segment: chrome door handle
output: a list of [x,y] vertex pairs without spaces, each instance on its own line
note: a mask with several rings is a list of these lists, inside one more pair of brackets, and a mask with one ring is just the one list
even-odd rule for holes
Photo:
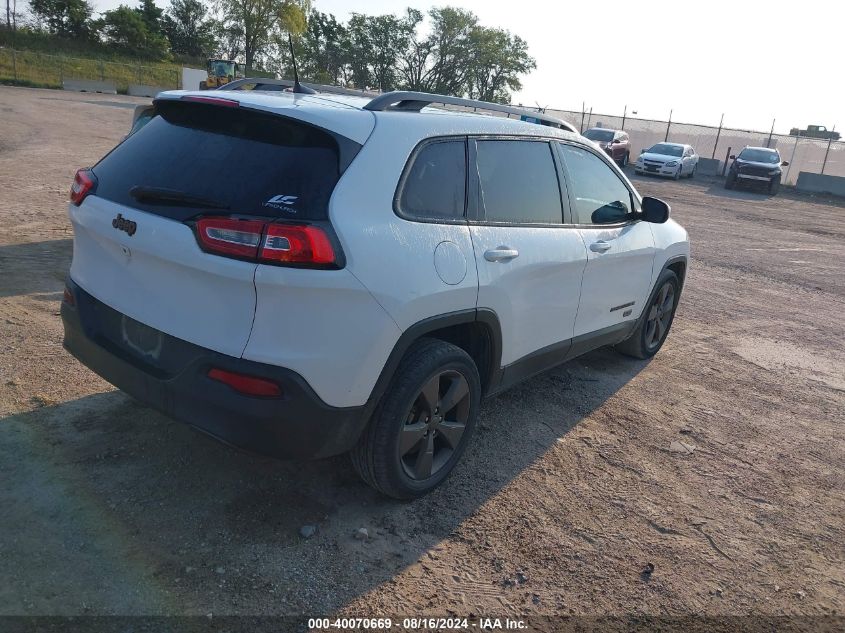
[[604,241],[599,241],[591,244],[590,246],[590,250],[597,253],[602,253],[607,251],[612,248],[612,244]]
[[490,262],[497,262],[508,261],[517,257],[518,257],[519,253],[517,250],[508,248],[504,246],[500,246],[495,249],[487,250],[484,254],[485,259]]

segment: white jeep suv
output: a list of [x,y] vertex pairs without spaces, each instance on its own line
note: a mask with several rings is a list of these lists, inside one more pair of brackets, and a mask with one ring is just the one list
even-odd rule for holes
[[518,119],[427,107],[434,102],[508,111],[506,107],[418,93],[391,93],[374,98],[243,90],[161,93],[155,101],[155,116],[90,169],[77,172],[68,208],[74,231],[73,259],[62,306],[66,349],[84,364],[138,400],[231,444],[285,458],[318,458],[348,452],[361,478],[387,495],[405,499],[426,493],[446,479],[470,440],[482,398],[599,346],[612,345],[632,356],[648,359],[661,347],[670,328],[687,269],[689,239],[661,200],[641,197],[614,163],[568,124],[533,112]]

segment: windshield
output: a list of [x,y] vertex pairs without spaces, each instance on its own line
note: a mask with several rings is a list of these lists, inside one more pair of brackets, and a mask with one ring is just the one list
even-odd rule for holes
[[745,148],[740,154],[738,158],[745,161],[774,164],[780,162],[778,153],[772,151],[761,149],[753,149]]
[[679,157],[683,155],[683,146],[664,143],[659,143],[646,150],[649,153]]
[[614,134],[614,130],[593,129],[589,129],[584,132],[584,136],[589,139],[595,141],[605,142],[609,142],[613,140]]
[[231,75],[234,75],[234,63],[230,62],[216,61],[218,62],[214,62],[213,67],[215,76],[223,77]]

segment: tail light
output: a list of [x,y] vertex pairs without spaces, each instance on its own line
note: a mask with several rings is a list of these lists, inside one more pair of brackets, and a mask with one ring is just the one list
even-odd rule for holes
[[227,217],[203,217],[196,222],[196,233],[201,248],[209,253],[264,263],[319,268],[340,268],[339,258],[328,232],[320,226],[309,224],[289,224],[266,222],[258,220],[243,220]]
[[95,190],[96,186],[96,179],[92,171],[87,169],[79,169],[76,173],[71,189],[70,196],[70,202],[76,206],[79,206],[87,195]]
[[282,393],[280,386],[276,383],[270,380],[217,368],[213,368],[208,371],[208,377],[212,379],[226,384],[237,391],[246,395],[266,397],[280,397]]

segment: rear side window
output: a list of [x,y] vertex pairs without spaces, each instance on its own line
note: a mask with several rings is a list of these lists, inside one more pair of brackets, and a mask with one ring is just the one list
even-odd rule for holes
[[407,171],[400,189],[398,208],[404,215],[426,219],[456,219],[464,217],[466,182],[466,145],[464,139],[458,140],[438,141],[427,144],[416,154],[411,165]]
[[236,108],[165,101],[157,103],[157,116],[123,142],[93,168],[98,180],[96,195],[118,203],[179,220],[185,220],[209,211],[204,208],[160,200],[137,200],[129,192],[134,187],[164,189],[215,202],[225,213],[296,219],[318,220],[327,218],[328,202],[340,175],[341,143],[345,152],[355,143],[312,126],[279,116]]
[[577,224],[602,224],[626,221],[633,209],[631,193],[621,180],[605,162],[590,152],[567,144],[560,144],[561,150],[569,179],[568,188],[573,199],[573,221]]
[[562,208],[557,170],[548,141],[483,140],[477,142],[477,163],[484,216],[487,221],[526,224],[562,224]]

